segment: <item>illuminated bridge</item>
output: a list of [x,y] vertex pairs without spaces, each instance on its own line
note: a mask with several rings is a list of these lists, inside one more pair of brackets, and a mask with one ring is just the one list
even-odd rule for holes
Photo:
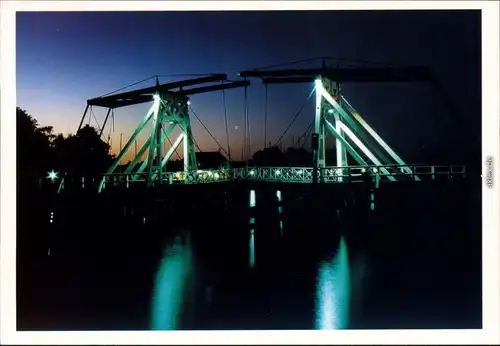
[[[149,187],[161,185],[210,183],[245,180],[263,182],[304,183],[347,183],[373,181],[378,188],[379,183],[444,179],[465,176],[466,170],[464,165],[422,165],[408,164],[377,133],[361,116],[340,92],[340,83],[379,82],[429,82],[435,86],[439,84],[428,67],[387,67],[349,68],[329,67],[323,59],[322,67],[309,69],[251,70],[240,72],[241,81],[229,81],[226,74],[217,74],[162,84],[157,81],[155,86],[96,98],[88,100],[78,131],[82,128],[86,116],[90,117],[93,107],[107,107],[106,118],[98,130],[101,137],[110,116],[118,108],[151,102],[151,106],[108,170],[96,181],[90,182],[83,179],[71,182],[84,188],[95,186],[99,193],[107,188],[119,186],[127,188],[134,184]],[[247,89],[250,84],[248,78],[260,78],[266,86],[275,83],[311,83],[311,96],[315,95],[315,116],[312,125],[312,136],[313,161],[309,167],[252,167],[248,164],[244,167],[227,167],[215,170],[199,170],[196,160],[196,142],[192,132],[190,118],[194,115],[226,154],[231,158],[190,107],[190,96],[207,92],[222,91],[225,105],[225,89],[245,88],[245,132],[243,151],[250,157],[250,140],[247,101]],[[326,162],[326,135],[329,131],[335,137],[336,163],[332,165]],[[178,172],[167,172],[167,163],[179,149],[183,158],[183,170]],[[121,169],[122,162],[133,146],[136,148],[134,157],[125,169]],[[138,136],[147,131],[147,139],[137,151]],[[59,186],[61,192],[69,182],[63,178]],[[348,154],[355,160],[356,166],[348,165]],[[170,149],[164,151],[166,142],[170,143]],[[227,115],[224,107],[227,137]],[[180,134],[174,136],[174,129]]]

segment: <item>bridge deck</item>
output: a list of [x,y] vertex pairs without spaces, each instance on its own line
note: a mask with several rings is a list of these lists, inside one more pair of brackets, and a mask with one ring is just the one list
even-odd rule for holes
[[[357,166],[339,167],[327,167],[317,170],[318,183],[348,183],[365,182],[369,180],[380,182],[416,181],[442,179],[449,179],[453,177],[465,177],[467,168],[463,165],[387,165],[383,166],[373,166],[361,167]],[[155,182],[155,184],[198,184],[237,181],[298,183],[313,183],[314,169],[310,167],[247,167],[243,168],[200,170],[188,172],[183,171],[162,173],[162,177]],[[103,187],[124,185],[128,187],[132,184],[146,182],[146,175],[134,173],[114,173],[101,176],[105,183]],[[81,185],[85,187],[85,178],[81,177]],[[59,190],[64,189],[64,179]],[[388,180],[389,176],[394,177],[396,180]],[[409,167],[412,173],[408,173]]]

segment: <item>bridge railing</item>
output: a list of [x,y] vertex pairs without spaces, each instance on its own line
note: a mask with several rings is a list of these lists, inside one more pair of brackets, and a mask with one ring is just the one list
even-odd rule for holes
[[[318,181],[326,183],[355,182],[367,181],[367,177],[380,178],[381,181],[408,181],[426,179],[431,180],[443,177],[448,179],[454,176],[460,176],[465,177],[466,171],[466,166],[462,165],[386,165],[382,166],[368,166],[364,167],[354,166],[339,167],[333,166],[323,168],[316,171]],[[312,183],[315,170],[310,167],[250,167],[248,168],[237,168],[232,170],[232,176],[238,180],[246,180],[308,183]],[[396,178],[392,180],[388,177]]]
[[[180,171],[176,172],[166,172],[162,173],[161,178],[152,183],[171,184],[196,184],[209,183],[222,182],[230,180],[230,172],[224,169],[219,169],[217,170],[200,170],[189,172]],[[130,184],[137,183],[147,183],[147,173],[115,173],[111,174],[106,174],[102,175],[102,179],[104,179],[104,187],[109,186],[119,186],[124,185],[128,187]]]
[[[331,166],[316,170],[318,181],[322,183],[350,183],[372,181],[377,180],[381,182],[433,180],[438,179],[450,179],[454,177],[466,177],[466,165],[385,165],[383,166],[349,166],[343,167]],[[311,167],[245,167],[243,168],[223,169],[171,172],[162,173],[161,178],[153,182],[153,185],[164,184],[170,185],[183,184],[198,184],[245,180],[252,181],[298,183],[312,183],[315,170]],[[82,189],[93,188],[104,180],[103,188],[119,186],[129,188],[132,184],[136,185],[147,184],[147,173],[113,173],[87,179],[72,179],[71,185]],[[71,181],[63,181],[61,190]]]

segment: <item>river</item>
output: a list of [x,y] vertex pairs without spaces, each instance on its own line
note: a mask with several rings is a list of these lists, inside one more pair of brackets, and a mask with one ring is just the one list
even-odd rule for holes
[[286,199],[286,190],[281,191],[285,199],[280,213],[272,213],[269,208],[256,211],[249,225],[248,201],[216,202],[207,197],[188,201],[191,208],[181,208],[183,201],[173,207],[159,201],[134,207],[125,205],[115,198],[115,203],[60,205],[39,202],[21,210],[18,224],[18,330],[96,330],[247,329],[384,329],[407,328],[481,328],[481,220],[477,194],[456,185],[440,193],[425,187],[389,194],[380,192],[374,212],[364,203],[344,208],[315,196],[314,204],[307,195]]

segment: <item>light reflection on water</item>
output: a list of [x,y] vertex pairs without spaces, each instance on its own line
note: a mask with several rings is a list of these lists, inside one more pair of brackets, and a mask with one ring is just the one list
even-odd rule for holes
[[[386,248],[380,240],[372,243],[368,240],[360,239],[362,246],[356,243],[357,236],[353,237],[353,245],[349,236],[347,242],[343,238],[336,253],[327,261],[323,261],[320,265],[311,263],[315,260],[314,249],[309,252],[309,244],[306,240],[307,248],[305,254],[300,252],[302,238],[297,235],[308,231],[308,221],[301,221],[310,218],[304,208],[308,204],[304,197],[300,197],[301,203],[294,209],[285,205],[285,212],[283,216],[285,229],[283,240],[283,254],[289,254],[290,249],[294,251],[298,249],[294,254],[303,257],[306,264],[297,269],[289,265],[286,258],[275,262],[284,264],[277,274],[276,285],[282,286],[277,289],[273,289],[266,280],[270,270],[266,265],[266,260],[273,262],[273,246],[281,240],[276,236],[268,247],[266,240],[262,241],[261,233],[255,232],[255,244],[259,251],[257,255],[258,266],[251,272],[252,276],[236,275],[237,269],[232,273],[218,267],[220,261],[212,261],[207,252],[212,245],[221,242],[221,238],[197,238],[193,230],[193,238],[201,241],[194,241],[197,249],[203,248],[200,252],[192,250],[179,239],[165,251],[160,263],[156,251],[156,230],[163,217],[152,216],[145,218],[142,209],[131,210],[130,215],[109,217],[106,222],[107,227],[114,228],[117,220],[120,227],[116,227],[118,231],[109,236],[104,236],[104,243],[98,242],[95,246],[92,241],[84,243],[90,247],[96,246],[97,252],[97,258],[107,261],[104,265],[96,265],[94,261],[89,262],[85,259],[76,259],[80,252],[71,252],[82,247],[79,243],[79,239],[87,239],[90,228],[98,230],[93,219],[75,226],[73,210],[62,212],[57,208],[44,210],[39,216],[40,221],[46,224],[50,237],[47,242],[50,247],[39,248],[49,258],[40,270],[40,277],[45,277],[47,271],[59,284],[68,286],[65,290],[67,297],[54,293],[54,288],[47,287],[51,295],[51,304],[59,304],[64,309],[65,302],[70,300],[70,296],[78,297],[81,293],[73,294],[71,290],[81,290],[86,296],[85,304],[82,299],[74,304],[90,310],[84,313],[91,314],[91,305],[86,302],[95,299],[95,308],[110,309],[119,295],[114,293],[117,289],[104,289],[98,294],[92,290],[84,290],[77,284],[78,280],[68,276],[65,272],[67,263],[66,256],[80,266],[89,280],[99,280],[101,275],[108,278],[106,285],[118,287],[122,285],[127,285],[127,291],[133,296],[125,302],[131,307],[128,323],[136,329],[147,327],[158,330],[179,329],[186,329],[184,324],[199,326],[203,329],[206,325],[213,326],[217,325],[224,328],[245,329],[249,325],[265,326],[266,322],[259,321],[270,320],[269,324],[298,329],[337,329],[352,328],[361,329],[397,326],[405,326],[422,328],[423,325],[430,327],[437,322],[417,322],[417,320],[428,321],[433,318],[434,311],[457,309],[457,312],[452,312],[439,324],[443,326],[461,326],[477,322],[469,322],[465,313],[459,314],[459,307],[461,302],[456,303],[462,293],[466,298],[473,294],[468,291],[477,290],[474,294],[479,298],[470,298],[469,305],[477,304],[478,308],[470,307],[471,315],[477,313],[479,317],[469,317],[475,321],[480,321],[480,269],[478,275],[473,271],[475,267],[481,267],[476,262],[481,262],[475,257],[470,257],[469,262],[477,261],[466,268],[468,280],[458,280],[453,284],[461,290],[452,297],[446,291],[456,289],[448,282],[453,282],[452,275],[456,275],[454,267],[464,267],[453,262],[466,263],[462,258],[466,244],[471,243],[473,234],[468,234],[468,230],[464,227],[460,245],[453,245],[453,248],[447,249],[450,237],[455,236],[445,232],[432,237],[434,243],[428,249],[432,256],[424,256],[424,263],[417,257],[423,246],[427,246],[428,240],[417,233],[416,242],[408,241],[408,236],[400,237],[398,230],[399,223],[393,224],[386,220],[385,212],[392,216],[397,206],[397,202],[390,202],[385,209],[381,208],[377,210],[377,223],[388,223],[381,234],[387,237],[396,234],[395,241],[401,242],[399,246]],[[230,268],[244,267],[246,273],[250,256],[246,257],[249,248],[247,219],[242,217],[241,223],[246,225],[242,231],[240,223],[235,222],[230,224],[229,234],[240,233],[245,235],[234,237],[238,244],[233,247],[238,250],[225,252],[223,246],[217,247],[218,251],[217,256],[228,263],[233,260],[227,253],[239,251],[243,254]],[[401,210],[408,219],[416,216],[409,230],[406,223],[404,231],[422,230],[432,218],[437,219],[436,224],[442,224],[451,222],[458,227],[463,227],[457,223],[462,220],[447,219],[448,215],[445,211],[434,212],[430,214],[425,210],[408,208]],[[347,231],[355,233],[364,237],[366,223],[357,221],[357,211],[353,209],[353,213],[345,218]],[[235,277],[244,278],[250,277],[249,281],[256,282],[255,287],[260,289],[254,291],[262,295],[263,299],[254,296],[248,304],[249,297],[244,295],[250,290],[241,288]],[[134,258],[133,273],[122,273],[123,265],[116,264],[122,255],[128,256],[128,249],[132,250]],[[194,305],[194,319],[187,321],[184,316],[187,304],[191,298],[193,289],[201,306]],[[237,311],[234,317],[252,305],[256,306],[258,311],[252,316],[247,318],[232,318],[233,310]],[[140,240],[135,239],[137,227],[155,231],[149,240],[148,236],[141,236]],[[304,277],[299,278],[299,285],[290,284],[290,277],[296,277],[295,270],[304,268]],[[150,284],[153,277],[149,272],[152,262],[159,262],[153,289]],[[106,319],[110,319],[109,325],[118,324],[114,317],[103,317],[104,322],[80,322],[85,326],[89,324],[95,325],[108,323]],[[338,224],[330,223],[329,219],[332,215],[328,213],[327,221],[320,226],[326,228],[325,232],[331,231]],[[418,271],[418,275],[440,281],[436,284],[431,280],[417,280],[411,271]],[[214,273],[223,273],[225,279],[215,282],[207,279],[213,277]],[[225,234],[226,230],[224,223],[220,222],[216,226],[221,229],[217,236]],[[444,257],[444,251],[451,252],[443,263],[436,265],[435,261]],[[331,243],[333,247],[337,247],[338,238],[334,241],[320,243],[323,247]],[[303,317],[289,323],[291,309],[294,315]],[[411,270],[401,273],[400,265],[409,265]],[[112,273],[107,273],[101,269],[105,266],[113,266]],[[123,279],[130,274],[136,275],[133,279],[134,283],[126,283],[129,279]],[[117,247],[124,250],[111,257],[111,251]],[[48,299],[41,294],[39,300],[48,306]],[[265,309],[272,310],[272,316],[265,320],[266,313]],[[478,284],[465,284],[461,287],[462,282],[470,282],[477,279]],[[266,225],[262,228],[272,228],[279,232],[276,225],[272,226]],[[473,250],[475,256],[479,256],[481,248]],[[200,283],[202,287],[192,287],[195,280]],[[194,273],[199,271],[203,273],[203,277],[196,277]],[[31,285],[26,285],[27,296],[32,294],[29,289]],[[196,230],[197,225],[183,225],[180,227],[191,227]],[[132,235],[132,241],[126,234],[122,243],[123,233]],[[276,303],[270,295],[275,295],[278,290]],[[415,305],[416,298],[411,298],[418,294],[419,303]],[[67,320],[61,311],[61,322]],[[153,243],[153,250],[149,255],[149,246]],[[393,258],[398,258],[398,262],[405,262],[393,264]],[[227,297],[229,293],[234,294],[237,298]],[[457,319],[457,322],[447,322],[448,319]],[[168,235],[177,228],[168,229]],[[24,238],[23,243],[31,246],[28,241]],[[235,303],[238,299],[242,302],[241,306]],[[394,316],[396,310],[402,317]],[[210,220],[219,218],[210,215]],[[199,318],[198,315],[200,310],[204,311]],[[96,329],[107,329],[107,325]],[[194,258],[200,259],[196,265]],[[309,269],[315,267],[316,273]],[[337,217],[341,216],[337,208]],[[204,215],[209,215],[208,211],[204,211]],[[142,249],[136,253],[134,251],[138,248]],[[203,281],[212,281],[209,285]],[[432,284],[420,284],[426,281]],[[359,300],[364,295],[364,302]],[[394,318],[394,322],[386,321]],[[141,269],[142,264],[147,270]],[[403,259],[399,259],[401,255],[404,255]],[[302,265],[303,261],[296,261]],[[226,309],[219,309],[220,305]],[[346,257],[348,252],[350,260]],[[149,293],[144,295],[144,290]],[[261,219],[259,226],[263,224]],[[397,275],[393,281],[393,275]],[[231,317],[235,322],[231,323]],[[56,219],[54,214],[59,215]],[[351,220],[355,221],[350,225]],[[440,269],[433,269],[439,266]],[[266,305],[261,308],[259,305]],[[71,234],[76,234],[74,238]],[[264,276],[260,274],[266,272]],[[365,277],[369,275],[369,280]]]
[[351,285],[349,264],[346,241],[341,237],[339,248],[335,255],[331,259],[321,262],[319,266],[316,288],[316,292],[315,325],[315,329],[325,330],[340,329],[344,329],[348,328]]
[[194,269],[195,265],[193,253],[189,236],[184,239],[177,235],[172,244],[166,247],[163,257],[160,263],[158,271],[156,275],[153,291],[151,315],[151,329],[156,330],[174,330],[179,328],[183,310],[183,306],[186,299],[186,292],[190,291],[194,274]]
[[[152,304],[150,320],[152,330],[172,330],[181,329],[181,320],[186,312],[186,305],[192,298],[195,276],[197,272],[195,258],[189,236],[177,236],[172,244],[167,246],[157,272],[152,297]],[[317,278],[315,283],[316,287],[314,316],[312,316],[314,321],[313,328],[322,330],[345,329],[349,327],[351,288],[350,268],[346,240],[341,238],[338,248],[329,259],[319,263]],[[213,299],[213,286],[204,287],[206,304]]]

